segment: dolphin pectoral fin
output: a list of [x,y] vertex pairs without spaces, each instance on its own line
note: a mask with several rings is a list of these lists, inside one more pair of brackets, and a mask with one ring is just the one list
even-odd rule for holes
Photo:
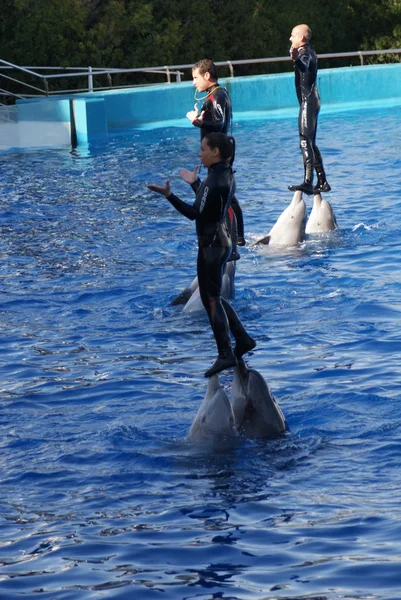
[[171,303],[171,305],[173,305],[186,304],[194,293],[198,287],[198,280],[197,276],[196,276],[188,287],[183,290],[179,295],[175,297]]
[[285,417],[271,392],[269,387],[260,373],[254,369],[249,369],[248,381],[246,385],[246,395],[248,400],[246,406],[245,414],[241,426],[241,431],[245,436],[260,438],[264,437],[268,438],[275,437],[283,433],[288,429]]
[[178,304],[186,304],[195,291],[197,290],[199,286],[198,281],[198,277],[197,276],[192,280],[191,285],[190,285],[183,291],[175,297],[173,301],[171,302],[172,306],[176,306]]
[[265,236],[265,237],[258,240],[252,244],[250,245],[253,246],[260,244],[268,245],[270,242],[270,235]]
[[186,304],[190,298],[192,294],[191,288],[187,288],[184,290],[177,296],[172,300],[171,305],[176,306],[174,305]]

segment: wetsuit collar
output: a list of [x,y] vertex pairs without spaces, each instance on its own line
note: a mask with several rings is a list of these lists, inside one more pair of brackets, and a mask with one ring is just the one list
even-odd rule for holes
[[216,89],[220,86],[218,82],[214,82],[206,91],[207,95],[209,95]]
[[208,168],[213,169],[224,167],[225,167],[229,166],[226,161],[220,161],[215,163],[214,163]]

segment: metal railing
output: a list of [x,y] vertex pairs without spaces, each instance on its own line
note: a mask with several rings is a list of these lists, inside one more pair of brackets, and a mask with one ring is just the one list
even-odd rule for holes
[[[0,88],[0,96],[16,98],[31,98],[45,96],[85,92],[91,92],[112,89],[120,89],[137,87],[133,84],[113,85],[113,76],[120,74],[160,74],[165,75],[167,83],[171,83],[172,75],[177,83],[182,81],[183,70],[192,70],[193,64],[186,64],[129,69],[89,67],[43,67],[19,66],[0,59],[0,77],[27,89],[26,93],[18,93]],[[364,57],[382,55],[401,54],[401,48],[391,49],[362,51],[338,53],[318,54],[319,59],[359,58],[360,64],[364,65]],[[234,66],[288,62],[292,59],[288,56],[265,58],[225,61],[219,61],[214,64],[219,67],[228,67],[231,77],[235,77]],[[55,79],[85,78],[87,82],[86,87],[75,87],[71,89],[62,89],[50,90],[49,83]],[[11,76],[6,75],[4,71],[15,71],[38,79],[43,84],[43,89]],[[107,85],[94,87],[94,79],[106,75]],[[151,83],[145,84],[141,83],[135,85],[156,85]],[[57,73],[47,73],[50,71],[62,71]],[[39,71],[48,72],[43,76]],[[39,93],[32,93],[31,90]]]

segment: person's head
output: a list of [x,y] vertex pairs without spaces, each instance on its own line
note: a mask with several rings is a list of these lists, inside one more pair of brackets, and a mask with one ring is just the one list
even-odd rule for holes
[[217,82],[218,77],[216,65],[209,59],[202,59],[195,64],[192,69],[193,84],[199,92],[205,91],[212,85]]
[[305,44],[309,43],[312,34],[311,30],[307,24],[301,24],[294,27],[291,33],[290,40],[293,48],[298,48]]
[[225,162],[231,165],[233,164],[235,155],[235,138],[222,133],[207,133],[202,140],[199,155],[204,166],[208,168],[213,164],[219,162]]

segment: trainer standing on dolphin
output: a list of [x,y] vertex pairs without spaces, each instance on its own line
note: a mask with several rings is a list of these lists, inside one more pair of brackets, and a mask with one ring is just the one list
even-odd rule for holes
[[[205,378],[224,370],[236,366],[237,360],[256,346],[256,342],[249,336],[232,306],[221,297],[222,280],[224,267],[232,251],[232,242],[226,223],[226,214],[235,191],[235,181],[232,165],[234,160],[235,148],[234,138],[221,133],[210,133],[203,137],[199,155],[203,164],[208,170],[208,176],[202,184],[197,176],[197,166],[193,171],[181,170],[179,175],[192,187],[196,194],[195,202],[191,206],[171,193],[169,180],[163,185],[149,184],[149,189],[165,196],[170,203],[184,216],[191,220],[195,220],[198,239],[197,273],[201,298],[208,315],[218,350],[218,356],[211,368],[206,371]],[[233,353],[230,338],[230,329],[237,343]]]
[[[195,93],[196,104],[192,111],[187,112],[186,116],[194,126],[200,128],[201,142],[206,133],[218,132],[227,134],[229,130],[232,117],[232,111],[231,102],[227,90],[218,83],[218,78],[216,65],[209,59],[202,59],[195,64],[192,70],[193,84],[198,92],[206,94],[203,98],[197,98]],[[237,222],[238,238],[237,243],[240,247],[245,245],[243,216],[241,207],[236,197],[234,196],[231,203]],[[203,103],[199,113],[197,101],[203,100]]]
[[[289,190],[294,191],[300,190],[310,196],[317,192],[328,192],[331,188],[327,181],[321,154],[315,142],[320,106],[320,100],[316,83],[318,64],[316,53],[310,45],[311,31],[308,25],[300,24],[293,28],[290,39],[291,43],[290,54],[295,66],[295,85],[298,101],[300,105],[298,124],[300,139],[300,145],[303,157],[304,171],[304,181],[299,185],[290,185]],[[313,189],[313,174],[315,168],[317,175],[317,185]]]

